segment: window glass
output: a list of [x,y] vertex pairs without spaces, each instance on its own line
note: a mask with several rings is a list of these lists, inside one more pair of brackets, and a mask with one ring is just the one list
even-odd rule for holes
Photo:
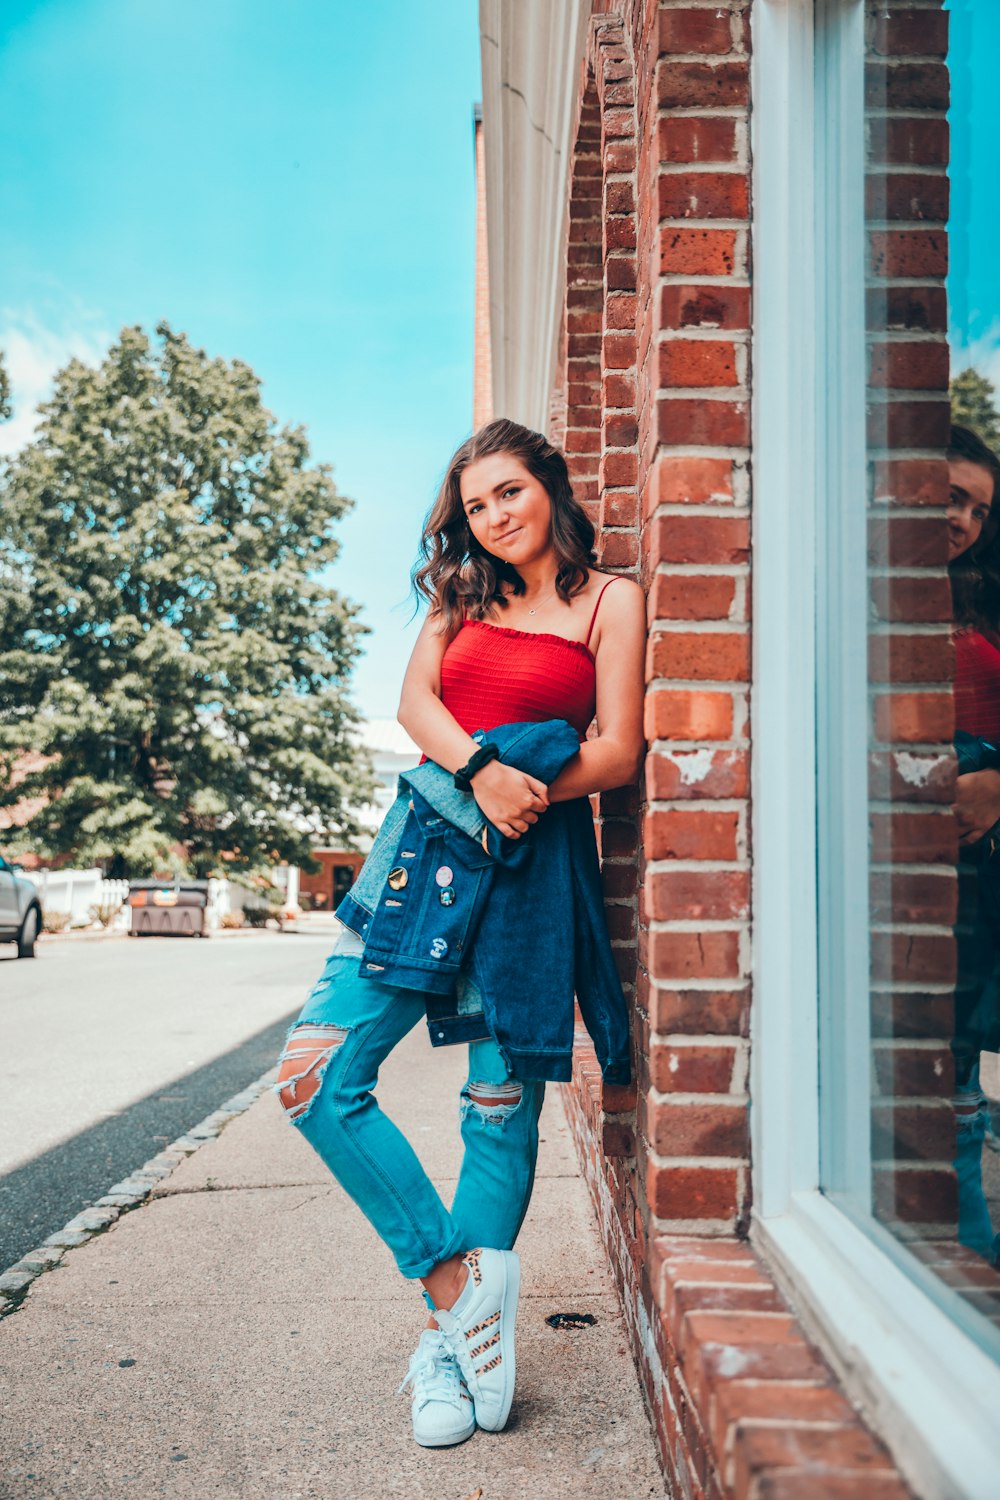
[[[993,267],[1000,221],[992,169],[1000,6],[982,0],[957,0],[941,8],[867,0],[864,106],[864,281],[847,279],[833,297],[831,314],[842,326],[865,325],[867,450],[867,588],[864,600],[849,576],[827,576],[817,636],[835,645],[819,662],[820,902],[824,1093],[823,1188],[885,1245],[991,1352],[1000,1357],[1000,712],[1000,286]],[[836,636],[856,627],[866,609],[867,677],[861,703],[861,657],[836,674]],[[866,759],[842,727],[865,724]],[[857,1004],[867,971],[868,1007]],[[827,524],[850,530],[849,515]]]

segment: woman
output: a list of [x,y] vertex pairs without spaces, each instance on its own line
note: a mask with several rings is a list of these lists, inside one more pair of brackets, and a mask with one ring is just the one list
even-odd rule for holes
[[[431,606],[406,669],[398,717],[426,757],[476,799],[486,849],[491,837],[534,845],[527,871],[507,878],[526,881],[563,814],[586,812],[588,795],[634,782],[641,767],[645,604],[638,584],[594,570],[594,529],[572,493],[565,459],[543,436],[502,419],[486,425],[456,452],[424,529],[415,586]],[[463,1164],[452,1207],[447,1210],[406,1140],[379,1108],[371,1094],[381,1061],[425,1013],[424,995],[384,981],[385,965],[365,962],[364,933],[373,953],[374,925],[352,919],[356,932],[345,928],[288,1041],[275,1086],[285,1108],[389,1246],[403,1275],[421,1281],[431,1314],[409,1367],[414,1437],[426,1447],[461,1442],[478,1426],[500,1431],[510,1411],[515,1370],[513,1332],[519,1286],[519,1262],[512,1249],[531,1196],[545,1077],[566,1076],[540,1066],[515,1073],[493,1023],[470,1032],[468,1081],[462,1092]],[[549,783],[506,761],[478,732],[548,721],[571,742],[564,766]],[[412,892],[405,860],[416,852],[401,846],[378,909],[390,924]],[[461,874],[444,862],[434,875],[441,907],[452,907]],[[591,940],[613,969],[602,912]],[[436,937],[421,962],[430,970],[449,944]],[[539,976],[536,1009],[540,1020],[551,999]],[[522,989],[531,968],[519,958],[516,978]],[[584,739],[595,712],[600,733]],[[624,1001],[614,976],[625,1036]],[[438,909],[423,893],[421,912]]]
[[1000,463],[984,442],[970,429],[953,425],[948,452],[950,491],[947,515],[949,562],[955,624],[955,726],[959,767],[955,807],[961,850],[956,937],[958,964],[952,1049],[955,1060],[956,1167],[960,1242],[996,1264],[1000,1250],[1000,1236],[995,1236],[982,1184],[982,1148],[993,1136],[989,1102],[980,1087],[980,1054],[1000,1045],[1000,876],[990,834],[1000,814],[1000,672],[1000,562],[997,555],[997,491]]

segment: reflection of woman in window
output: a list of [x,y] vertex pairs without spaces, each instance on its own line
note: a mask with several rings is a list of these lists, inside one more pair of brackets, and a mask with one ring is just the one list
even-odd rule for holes
[[948,519],[949,565],[955,617],[955,684],[956,746],[959,758],[955,811],[963,854],[959,872],[959,907],[956,926],[958,961],[953,1048],[955,1057],[956,1165],[959,1203],[959,1240],[996,1263],[1000,1256],[1000,1235],[994,1235],[982,1183],[982,1147],[991,1130],[989,1104],[979,1084],[980,1053],[1000,1049],[1000,848],[994,853],[994,827],[1000,820],[1000,516],[1000,461],[970,429],[954,426],[948,452],[950,487]]

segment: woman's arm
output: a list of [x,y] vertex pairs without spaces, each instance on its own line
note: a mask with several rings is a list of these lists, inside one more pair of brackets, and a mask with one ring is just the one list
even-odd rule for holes
[[[462,729],[440,698],[440,667],[448,639],[437,618],[428,615],[419,634],[405,673],[397,720],[429,758],[452,773],[465,764],[480,747],[477,741]],[[471,782],[471,791],[486,818],[508,837],[518,838],[548,805],[549,800],[544,782],[493,760],[476,773]]]
[[580,752],[548,787],[550,802],[562,801],[631,784],[641,771],[645,749],[643,730],[644,666],[646,635],[646,607],[642,589],[630,579],[609,587],[602,601],[596,659],[597,687],[595,711],[600,734],[582,744]]

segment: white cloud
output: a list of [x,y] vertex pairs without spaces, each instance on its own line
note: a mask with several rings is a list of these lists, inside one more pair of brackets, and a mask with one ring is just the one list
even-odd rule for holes
[[982,336],[965,344],[954,338],[951,343],[951,370],[953,377],[971,366],[990,381],[1000,391],[1000,320],[996,320]]
[[21,310],[2,308],[0,312],[0,348],[3,352],[11,384],[13,415],[10,421],[0,424],[0,454],[12,454],[31,439],[37,420],[37,406],[50,395],[55,374],[74,356],[92,364],[98,362],[106,352],[112,336],[99,327],[95,316],[81,310],[60,320],[44,320],[31,309]]

